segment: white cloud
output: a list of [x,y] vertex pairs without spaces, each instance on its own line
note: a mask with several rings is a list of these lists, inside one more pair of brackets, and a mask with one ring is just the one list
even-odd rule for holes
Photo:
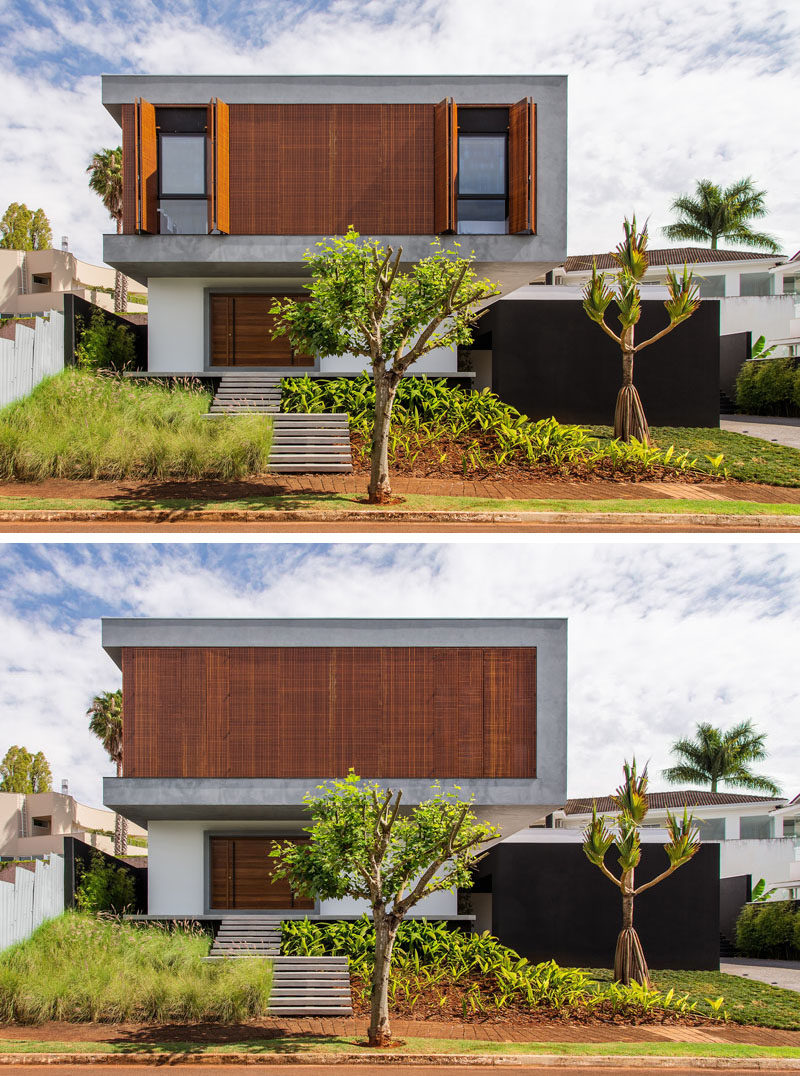
[[46,4],[40,1],[22,7],[1,48],[0,99],[8,104],[0,120],[0,203],[21,199],[47,208],[57,236],[69,233],[75,253],[95,260],[100,257],[100,233],[109,227],[103,210],[86,186],[84,170],[94,148],[118,142],[118,130],[100,105],[99,71],[282,73],[564,73],[569,75],[569,251],[575,253],[608,248],[617,242],[621,218],[635,209],[641,218],[650,215],[653,246],[672,198],[705,176],[725,184],[750,173],[767,191],[771,214],[763,226],[777,234],[790,254],[800,243],[800,210],[795,191],[800,149],[793,135],[798,83],[796,62],[800,7],[784,3],[677,0],[670,5],[631,5],[625,0],[569,0],[557,6],[537,0],[461,0],[457,5],[440,0],[348,2],[223,4],[207,11],[192,3]]
[[672,740],[703,720],[726,726],[748,717],[767,732],[771,756],[764,768],[790,794],[797,794],[800,757],[797,735],[800,690],[796,675],[796,643],[800,613],[800,545],[562,543],[558,544],[493,543],[299,546],[217,545],[47,545],[38,559],[18,546],[6,546],[0,553],[4,581],[0,609],[4,646],[0,658],[0,746],[21,741],[48,754],[57,780],[67,775],[77,796],[94,803],[100,800],[100,775],[113,769],[87,731],[85,712],[94,693],[118,686],[119,673],[100,648],[99,616],[271,616],[275,617],[564,616],[569,617],[569,794],[603,794],[616,786],[624,756],[650,760],[655,788]]

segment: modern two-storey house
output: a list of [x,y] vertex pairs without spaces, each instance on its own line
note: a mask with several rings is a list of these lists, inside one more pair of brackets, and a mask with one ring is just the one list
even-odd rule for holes
[[[102,628],[104,649],[122,670],[124,706],[124,776],[104,779],[104,803],[149,830],[149,915],[218,918],[223,914],[260,911],[333,917],[359,914],[364,910],[352,901],[317,901],[300,896],[271,878],[267,850],[274,837],[302,840],[308,820],[302,797],[328,778],[345,776],[349,770],[402,790],[408,806],[428,797],[434,781],[474,798],[476,811],[507,835],[541,821],[566,800],[566,621],[559,619],[380,619],[212,620],[107,619]],[[449,919],[457,914],[456,894],[442,893],[418,906],[417,913]]]
[[[402,248],[408,264],[429,254],[433,240],[475,251],[478,272],[500,282],[503,293],[540,278],[563,262],[566,254],[566,78],[562,76],[180,76],[112,75],[103,77],[102,100],[121,128],[124,163],[124,234],[104,236],[104,260],[149,288],[149,372],[212,375],[232,368],[315,373],[360,372],[362,359],[297,353],[286,338],[271,340],[273,296],[301,294],[309,277],[302,256],[322,238],[345,233],[351,224],[360,233]],[[416,372],[458,373],[456,353],[431,352],[414,368]]]

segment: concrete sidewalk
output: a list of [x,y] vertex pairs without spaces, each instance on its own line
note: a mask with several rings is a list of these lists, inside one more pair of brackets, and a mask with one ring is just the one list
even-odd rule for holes
[[742,958],[730,958],[720,963],[720,971],[729,974],[760,981],[772,985],[800,992],[800,961],[777,961]]
[[720,421],[720,429],[759,438],[789,447],[800,449],[800,419],[796,418],[771,416],[759,416],[738,414],[721,416]]

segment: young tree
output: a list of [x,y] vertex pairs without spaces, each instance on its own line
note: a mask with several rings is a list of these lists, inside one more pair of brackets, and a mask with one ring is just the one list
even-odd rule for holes
[[0,791],[27,794],[52,791],[52,774],[48,763],[42,751],[32,754],[25,748],[16,745],[9,748],[0,765]]
[[[122,150],[120,146],[113,149],[108,148],[95,152],[87,171],[90,175],[89,185],[92,190],[99,195],[110,216],[115,222],[117,234],[121,234],[123,225],[122,164]],[[115,277],[114,312],[123,312],[127,310],[128,281],[126,275],[117,269]]]
[[[633,979],[649,989],[651,980],[639,937],[633,925],[634,899],[666,878],[691,859],[700,847],[699,835],[692,817],[685,812],[682,819],[667,813],[667,827],[671,839],[664,846],[670,866],[650,881],[635,887],[635,870],[641,859],[640,830],[648,811],[646,794],[648,782],[647,768],[639,775],[634,757],[632,764],[624,763],[625,780],[614,797],[620,811],[615,820],[616,830],[609,830],[605,816],[598,816],[594,803],[592,820],[584,832],[583,850],[588,859],[620,890],[622,898],[622,928],[617,940],[614,961],[614,978],[628,986]],[[605,856],[612,844],[616,849],[621,876],[616,876],[605,866]]]
[[773,236],[755,231],[750,227],[750,220],[767,216],[764,200],[767,192],[756,190],[751,177],[744,177],[725,189],[705,179],[697,181],[694,195],[681,195],[672,202],[670,209],[678,215],[678,220],[662,229],[663,234],[672,241],[709,242],[711,249],[717,249],[719,239],[724,238],[740,245],[757,247],[766,252],[778,253],[780,248]]
[[23,203],[10,203],[0,221],[0,248],[25,251],[45,249],[52,247],[52,230],[48,219],[42,208],[32,211]]
[[470,344],[474,325],[480,315],[478,304],[499,291],[490,281],[478,279],[472,265],[475,257],[447,251],[434,244],[434,253],[414,264],[408,272],[401,271],[402,248],[383,247],[376,239],[362,239],[352,228],[344,235],[319,243],[319,253],[307,252],[304,258],[312,273],[308,300],[278,300],[271,311],[278,316],[274,335],[287,335],[298,349],[326,355],[354,354],[368,359],[376,391],[368,498],[371,503],[385,503],[391,496],[388,461],[389,434],[393,404],[400,378],[421,357],[436,348]]
[[750,767],[751,763],[764,760],[767,756],[765,745],[766,733],[757,733],[751,721],[747,720],[727,730],[717,728],[708,723],[697,723],[694,738],[681,738],[674,743],[671,750],[679,762],[663,771],[663,776],[672,784],[684,783],[707,786],[716,793],[720,781],[734,787],[775,796],[780,796],[780,787],[768,777],[754,773]]
[[[635,327],[641,316],[640,283],[648,266],[647,253],[647,227],[638,233],[635,214],[632,221],[624,220],[625,239],[617,247],[613,256],[620,267],[615,275],[616,291],[607,285],[605,272],[598,273],[594,262],[591,279],[583,290],[583,309],[621,349],[623,381],[616,402],[614,422],[614,437],[627,442],[633,438],[645,444],[651,444],[649,429],[640,397],[633,383],[634,358],[640,351],[658,341],[691,316],[699,304],[699,289],[686,265],[680,277],[667,268],[668,287],[671,297],[663,303],[669,319],[668,325],[648,339],[635,344]],[[605,322],[606,311],[612,301],[616,303],[621,331],[618,336]]]
[[[94,697],[86,715],[90,717],[89,727],[91,732],[98,737],[110,759],[116,766],[116,777],[122,776],[123,752],[123,706],[122,689],[111,692],[105,691]],[[115,855],[125,855],[127,851],[127,819],[116,813],[115,818],[115,836],[114,849]]]
[[368,1041],[373,1046],[386,1046],[392,1041],[387,1000],[393,947],[399,926],[412,907],[435,892],[471,886],[473,867],[482,857],[478,846],[499,835],[492,825],[478,821],[469,801],[462,801],[454,793],[442,793],[436,784],[431,798],[401,813],[402,792],[363,781],[351,771],[346,779],[330,781],[318,788],[319,794],[306,794],[305,802],[313,823],[308,844],[278,844],[271,854],[276,858],[275,876],[287,878],[293,889],[302,895],[324,899],[354,898],[370,902],[375,931],[375,948]]

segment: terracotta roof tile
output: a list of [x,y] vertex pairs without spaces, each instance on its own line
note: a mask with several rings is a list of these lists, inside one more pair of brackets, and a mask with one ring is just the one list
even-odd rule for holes
[[[704,790],[684,790],[680,791],[655,792],[648,794],[648,804],[651,809],[681,809],[685,807],[694,807],[730,804],[782,802],[782,798],[734,793],[714,793]],[[565,814],[591,814],[593,798],[569,799],[564,808]],[[618,811],[612,796],[602,796],[595,799],[599,813],[610,813]]]
[[[679,247],[674,248],[649,249],[647,253],[649,267],[703,263],[713,263],[770,259],[777,265],[781,257],[773,254],[748,251],[714,250],[709,248]],[[598,269],[605,270],[618,268],[612,253],[608,252],[594,255],[580,255],[567,257],[564,266],[566,272],[591,271],[593,259],[596,259]]]

